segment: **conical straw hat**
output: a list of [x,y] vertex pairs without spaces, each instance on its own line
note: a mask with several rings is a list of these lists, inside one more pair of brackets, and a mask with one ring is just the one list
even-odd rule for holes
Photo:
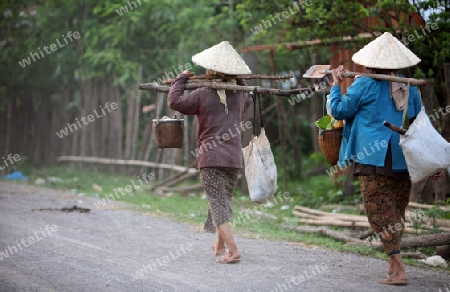
[[369,43],[352,56],[352,60],[357,64],[370,68],[387,69],[398,69],[410,67],[418,64],[421,60],[400,41],[389,33],[385,31],[385,33]]
[[247,74],[251,74],[251,71],[242,58],[234,48],[226,41],[224,41],[207,49],[197,54],[192,57],[192,61],[196,64],[208,69],[221,73],[230,75]]

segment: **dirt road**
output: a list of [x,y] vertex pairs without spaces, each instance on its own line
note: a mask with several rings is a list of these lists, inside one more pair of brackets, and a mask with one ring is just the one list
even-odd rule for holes
[[[306,247],[296,243],[240,238],[236,238],[243,257],[240,263],[233,265],[217,264],[211,250],[214,236],[203,232],[197,227],[176,223],[132,210],[118,209],[125,204],[117,202],[99,210],[94,207],[95,198],[77,197],[69,193],[30,186],[0,182],[0,291],[305,291],[436,291],[446,291],[446,285],[450,287],[450,275],[408,266],[407,271],[410,277],[410,284],[406,287],[379,286],[377,279],[385,275],[386,263],[380,260],[316,248]],[[32,210],[70,207],[74,205],[92,210],[88,213],[74,212],[63,212],[56,210]]]

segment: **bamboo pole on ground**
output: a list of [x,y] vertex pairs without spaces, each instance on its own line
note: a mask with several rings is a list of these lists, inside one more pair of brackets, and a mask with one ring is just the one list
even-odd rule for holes
[[317,228],[305,226],[292,226],[282,225],[283,230],[284,229],[291,230],[306,233],[317,234],[321,234],[326,235],[335,239],[342,241],[346,243],[350,242],[355,244],[358,245],[363,243],[363,241],[359,239],[347,236],[341,233],[327,229],[326,227]]
[[200,184],[196,184],[194,185],[190,185],[175,187],[166,187],[164,186],[157,188],[155,192],[160,193],[167,193],[171,192],[184,193],[192,192],[201,191],[203,190],[203,186]]
[[[404,238],[401,241],[400,246],[400,250],[417,248],[421,247],[438,246],[442,246],[448,244],[450,241],[450,233],[439,233],[441,234],[436,234],[416,236],[412,237]],[[375,242],[370,244],[370,246],[378,250],[383,250],[383,246],[381,242]],[[348,243],[348,245],[359,245],[354,243]]]
[[163,169],[175,170],[176,171],[183,172],[187,170],[190,173],[194,173],[198,171],[194,168],[190,168],[182,166],[166,164],[135,160],[130,160],[114,159],[94,157],[74,156],[60,156],[56,158],[58,162],[65,162],[72,161],[77,162],[105,164],[114,165],[141,166],[145,166]]
[[430,209],[434,207],[437,207],[441,209],[446,211],[450,211],[450,208],[445,206],[439,206],[433,205],[421,204],[413,202],[409,202],[408,207],[422,209]]
[[347,214],[335,213],[331,213],[317,210],[297,205],[295,207],[294,205],[294,210],[310,214],[321,216],[333,217],[338,218],[345,218],[345,220],[356,221],[366,221],[367,223],[367,218],[366,216],[358,215]]
[[[296,205],[293,211],[293,215],[305,219],[311,219],[315,221],[308,222],[313,225],[320,225],[321,221],[323,225],[347,227],[351,226],[349,227],[355,226],[349,223],[353,222],[360,222],[367,223],[369,228],[370,225],[366,216],[325,212],[308,208],[306,207]],[[437,220],[438,225],[441,225],[440,229],[445,232],[450,232],[450,230],[447,225],[450,224],[450,220],[439,218],[435,220]],[[415,234],[415,230],[412,228],[406,227],[404,232],[408,233]],[[432,229],[432,226],[422,225],[423,228],[428,229]],[[302,221],[298,223],[309,223],[302,220]]]
[[159,187],[164,186],[169,186],[178,183],[179,181],[177,180],[181,178],[185,179],[196,173],[190,173],[188,172],[191,167],[195,166],[195,162],[192,162],[185,171],[181,172],[175,174],[163,181],[157,184],[153,185],[149,188],[146,190],[151,191],[152,191]]
[[[153,189],[157,189],[161,187],[169,187],[174,186],[183,181],[184,181],[189,178],[197,175],[197,173],[195,173],[183,172],[182,175],[177,178],[174,178],[166,180],[164,184],[160,184],[156,187],[153,187]],[[179,172],[178,174],[180,174]]]
[[327,226],[348,227],[369,228],[370,228],[370,224],[368,222],[348,221],[341,221],[333,219],[331,220],[311,219],[301,219],[301,217],[298,221],[299,223],[317,226]]

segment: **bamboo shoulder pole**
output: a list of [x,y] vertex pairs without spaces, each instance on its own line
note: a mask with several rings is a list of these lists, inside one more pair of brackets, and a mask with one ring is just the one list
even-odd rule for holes
[[[215,82],[201,82],[197,83],[189,83],[185,84],[185,90],[192,90],[204,87],[215,89],[233,90],[240,91],[252,92],[254,89],[256,87],[258,93],[267,94],[272,94],[282,96],[288,96],[304,92],[311,92],[312,88],[299,88],[291,90],[285,90],[255,86],[242,86],[229,84],[225,83]],[[139,90],[150,90],[164,92],[169,92],[170,86],[159,85],[155,82],[151,83],[141,84],[139,86]]]
[[[344,77],[353,78],[357,76],[364,76],[379,80],[383,80],[393,82],[404,83],[408,83],[408,82],[413,86],[422,86],[427,84],[427,81],[423,79],[408,78],[404,78],[400,77],[387,75],[383,74],[376,74],[362,73],[356,72],[344,71]],[[331,74],[332,70],[328,70],[324,73],[328,74]]]
[[[190,76],[187,82],[202,80],[226,79],[243,79],[247,80],[258,79],[279,80],[288,80],[292,78],[294,76],[290,75],[279,76],[267,75],[252,74],[238,75],[226,75],[222,76],[207,74],[203,74],[205,75]],[[167,79],[167,80],[162,83],[164,84],[170,84],[176,79]]]

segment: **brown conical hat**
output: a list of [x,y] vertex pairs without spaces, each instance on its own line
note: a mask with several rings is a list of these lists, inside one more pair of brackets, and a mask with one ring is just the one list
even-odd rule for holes
[[385,69],[400,69],[410,67],[418,64],[421,60],[400,41],[389,33],[386,32],[369,43],[352,56],[352,60],[357,64],[370,68]]
[[209,69],[221,73],[229,75],[247,74],[251,74],[251,71],[242,58],[234,48],[230,45],[228,41],[224,41],[207,49],[197,54],[192,57],[192,61],[196,64],[206,69]]

